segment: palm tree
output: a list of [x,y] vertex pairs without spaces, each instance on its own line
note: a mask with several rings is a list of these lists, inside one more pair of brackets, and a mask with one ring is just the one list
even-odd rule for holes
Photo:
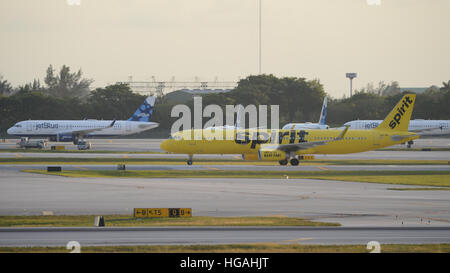
[[8,95],[12,92],[12,88],[10,84],[7,80],[3,80],[3,76],[1,74],[0,76],[0,95]]
[[450,92],[450,80],[447,82],[443,82],[443,87],[440,88],[440,90],[449,90]]

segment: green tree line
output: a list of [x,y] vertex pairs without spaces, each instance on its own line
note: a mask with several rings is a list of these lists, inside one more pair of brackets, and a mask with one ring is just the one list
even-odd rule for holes
[[[35,80],[31,83],[14,88],[4,79],[0,79],[0,114],[0,135],[5,137],[7,129],[19,121],[31,119],[82,119],[86,118],[105,119],[128,119],[141,104],[144,100],[145,96],[133,93],[126,84],[116,84],[88,91],[91,80],[83,79],[80,71],[71,73],[69,68],[64,66],[56,75],[50,65],[45,81],[45,85],[41,85],[39,81]],[[259,75],[248,77],[240,81],[235,89],[227,93],[211,94],[203,95],[203,106],[214,104],[221,106],[225,109],[225,105],[279,105],[280,126],[290,122],[318,122],[323,99],[327,94],[319,80],[308,80],[304,78],[289,77],[279,78],[272,75]],[[383,119],[401,97],[403,93],[397,91],[389,93],[385,86],[383,91],[374,92],[362,89],[351,97],[338,99],[329,98],[328,105],[327,123],[332,126],[339,126],[348,121],[358,119]],[[434,119],[450,119],[450,81],[437,89],[430,89],[421,94],[417,95],[413,118]],[[145,132],[143,136],[167,137],[172,124],[177,118],[171,118],[171,109],[178,103],[172,102],[169,95],[157,98],[156,104],[151,120],[160,123],[159,128]],[[184,103],[191,108],[193,115],[193,102],[192,98]]]

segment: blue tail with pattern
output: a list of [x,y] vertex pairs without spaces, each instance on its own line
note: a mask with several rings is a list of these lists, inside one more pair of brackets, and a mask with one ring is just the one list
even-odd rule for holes
[[319,123],[321,125],[325,125],[326,123],[327,107],[327,97],[325,96],[323,103],[321,114],[319,120],[318,124]]
[[133,116],[128,119],[128,121],[133,121],[150,122],[150,120],[154,107],[155,102],[155,98],[154,96],[150,96],[148,97],[147,97],[143,104],[139,107],[133,115]]

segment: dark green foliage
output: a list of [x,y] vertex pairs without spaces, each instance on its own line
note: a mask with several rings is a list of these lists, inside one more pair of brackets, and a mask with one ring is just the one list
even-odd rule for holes
[[86,117],[100,119],[111,119],[124,120],[129,118],[143,102],[147,96],[140,95],[132,92],[128,85],[124,84],[118,84],[116,85],[111,85],[104,88],[98,88],[91,92],[86,104],[88,108],[87,115]]
[[3,80],[3,76],[1,74],[0,77],[0,96],[3,95],[9,95],[13,90],[12,86],[11,85],[7,80]]
[[61,68],[59,73],[55,75],[52,65],[50,65],[47,70],[45,80],[47,87],[44,92],[52,96],[62,98],[81,98],[89,94],[89,87],[93,80],[87,79],[82,79],[82,73],[81,68],[78,72],[70,73],[70,67],[63,65]]
[[[401,98],[405,92],[390,96],[384,96],[371,93],[365,93],[361,92],[356,94],[350,98],[341,99],[329,101],[328,108],[327,123],[334,126],[338,126],[348,121],[359,119],[383,120]],[[441,89],[437,90],[430,89],[421,94],[417,94],[412,119],[425,119],[446,120],[450,119],[450,90]]]
[[[6,136],[6,130],[16,122],[29,119],[81,119],[86,118],[109,119],[128,119],[143,101],[145,96],[133,93],[127,85],[122,84],[112,85],[96,89],[87,96],[58,96],[48,95],[48,88],[40,85],[39,80],[16,89],[13,95],[7,96],[0,96],[0,135]],[[290,122],[318,122],[322,101],[326,94],[319,80],[309,80],[293,77],[278,78],[272,75],[260,75],[250,76],[240,81],[237,88],[227,93],[203,95],[203,108],[210,104],[221,105],[225,111],[225,105],[280,105],[280,126]],[[403,95],[397,92],[391,92],[386,96],[381,92],[367,92],[357,92],[352,98],[334,99],[329,99],[328,106],[327,123],[332,126],[339,126],[348,121],[358,119],[383,119]],[[425,92],[417,95],[416,103],[413,114],[413,118],[433,119],[450,119],[450,95],[449,82],[444,82],[442,88],[431,88]],[[172,107],[181,102],[173,99],[169,95],[157,99],[151,120],[160,123],[159,128],[143,133],[142,136],[167,137],[172,124],[177,118],[170,118]],[[50,66],[45,83],[50,86],[57,85],[58,77],[52,75]],[[193,113],[193,99],[187,95],[185,104],[191,108]],[[77,82],[79,73],[72,75]],[[387,89],[381,85],[380,90]],[[205,117],[204,122],[209,119]],[[270,116],[270,107],[268,111]]]

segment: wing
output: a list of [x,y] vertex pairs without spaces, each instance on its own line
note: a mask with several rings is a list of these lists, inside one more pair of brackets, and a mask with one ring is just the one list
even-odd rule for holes
[[74,135],[83,136],[96,131],[101,131],[101,130],[113,127],[116,121],[117,120],[113,120],[112,123],[105,127],[99,127],[87,129],[79,130],[74,130],[66,132],[63,132],[63,134],[70,134]]
[[422,129],[416,129],[408,130],[408,131],[417,133],[430,131],[440,129],[442,130],[444,128],[441,126],[437,126],[439,127],[433,127]]
[[401,141],[405,139],[412,138],[410,137],[415,136],[410,134],[408,135],[400,135],[396,134],[398,135],[392,135],[391,138],[392,141]]
[[304,150],[318,146],[326,145],[331,142],[340,141],[338,140],[344,139],[343,138],[347,132],[350,126],[348,124],[343,131],[339,134],[339,136],[333,139],[324,141],[315,141],[298,143],[286,144],[268,144],[261,146],[265,149],[275,149],[286,152],[295,152],[299,150]]

